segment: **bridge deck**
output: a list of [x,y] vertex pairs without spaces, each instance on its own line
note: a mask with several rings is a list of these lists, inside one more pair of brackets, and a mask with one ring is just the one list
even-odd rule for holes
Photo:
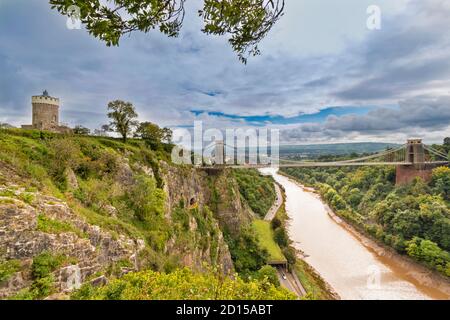
[[[221,141],[215,157],[217,161],[217,165],[205,166],[200,168],[221,169],[226,167],[231,168],[247,168],[286,167],[337,167],[380,166],[396,166],[429,165],[448,165],[449,161],[449,157],[441,151],[433,148],[422,143],[422,139],[408,139],[406,143],[395,149],[387,149],[377,153],[351,160],[327,162],[300,161],[275,158],[274,160],[266,155],[265,158],[259,158],[264,162],[272,163],[270,165],[266,164],[240,164],[230,163],[224,163],[225,147],[233,149],[233,160],[235,151],[239,153],[239,149],[233,146],[226,145]],[[245,154],[248,152],[244,149]]]
[[[249,164],[237,165],[228,165],[206,166],[200,168],[217,169],[225,168],[242,169],[255,169],[271,167],[281,167],[279,168],[287,167],[291,168],[300,167],[343,167],[348,166],[352,167],[361,166],[380,166],[415,165],[411,162],[365,162],[361,163],[355,162],[344,162],[310,162],[286,164],[287,163],[281,163],[277,165],[265,165],[261,164],[253,165]],[[445,165],[450,163],[447,161],[437,161],[433,162],[426,162],[422,164],[428,164]]]

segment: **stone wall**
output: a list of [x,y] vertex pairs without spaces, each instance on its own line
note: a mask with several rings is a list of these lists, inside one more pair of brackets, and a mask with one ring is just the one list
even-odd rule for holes
[[410,183],[417,177],[422,178],[426,183],[430,181],[432,177],[432,170],[437,167],[437,165],[427,164],[423,164],[421,165],[398,165],[396,168],[396,185],[401,185]]
[[40,103],[33,103],[32,108],[32,124],[34,128],[42,130],[49,130],[55,127],[59,126],[59,108],[57,105]]

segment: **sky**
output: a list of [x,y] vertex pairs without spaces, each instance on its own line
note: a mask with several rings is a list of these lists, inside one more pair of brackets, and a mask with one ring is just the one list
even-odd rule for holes
[[[403,142],[409,137],[422,137],[427,142],[441,142],[445,136],[450,136],[450,13],[450,1],[443,0],[286,0],[285,14],[260,44],[262,55],[249,58],[247,65],[242,64],[227,42],[226,37],[212,37],[201,33],[202,22],[197,14],[202,0],[187,0],[183,30],[178,38],[168,38],[154,30],[148,33],[134,33],[121,39],[120,47],[109,47],[83,30],[71,30],[66,27],[66,18],[50,8],[47,0],[0,0],[0,120],[16,126],[31,123],[31,96],[41,94],[44,89],[61,100],[61,121],[71,126],[80,124],[93,129],[107,123],[106,106],[109,101],[119,99],[133,102],[141,121],[149,121],[175,129],[192,127],[195,121],[202,120],[204,128],[279,128],[281,143],[292,144],[374,141]],[[366,10],[371,4],[381,8],[381,30],[368,30],[366,23],[369,16]]]

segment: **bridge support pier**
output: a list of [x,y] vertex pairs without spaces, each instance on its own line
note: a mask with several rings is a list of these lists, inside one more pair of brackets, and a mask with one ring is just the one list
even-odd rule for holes
[[405,161],[411,164],[406,165],[398,165],[396,168],[396,185],[401,185],[411,183],[416,177],[422,178],[425,182],[429,182],[432,177],[432,170],[438,166],[434,164],[426,163],[425,149],[421,139],[408,139],[405,152]]
[[440,165],[428,164],[422,164],[420,165],[398,165],[396,168],[396,185],[402,185],[410,183],[416,178],[419,177],[426,182],[431,181],[432,175],[432,170]]

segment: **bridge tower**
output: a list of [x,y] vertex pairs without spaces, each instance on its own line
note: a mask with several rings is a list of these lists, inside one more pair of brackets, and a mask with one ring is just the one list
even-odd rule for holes
[[425,149],[423,144],[422,139],[409,139],[407,142],[405,152],[405,165],[398,165],[396,168],[396,184],[398,185],[407,184],[413,181],[417,177],[422,178],[425,182],[431,181],[432,171],[437,165],[426,163],[425,153]]
[[406,151],[405,162],[407,162],[412,163],[417,166],[419,166],[419,167],[425,163],[425,150],[421,139],[409,139],[407,142],[406,148],[405,153]]

